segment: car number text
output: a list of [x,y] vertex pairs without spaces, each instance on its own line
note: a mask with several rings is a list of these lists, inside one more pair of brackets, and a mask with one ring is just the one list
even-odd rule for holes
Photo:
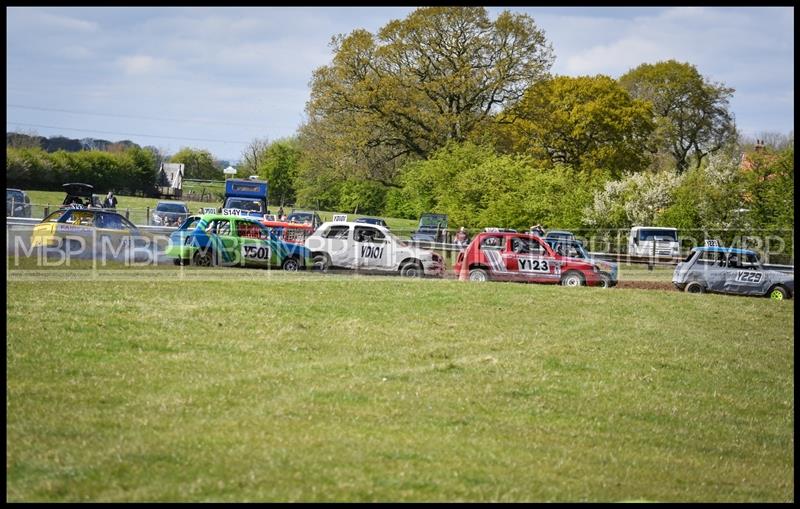
[[361,257],[365,258],[382,259],[384,251],[384,247],[370,246],[361,246]]
[[762,278],[763,274],[759,272],[741,271],[737,271],[736,281],[739,282],[756,284],[760,282]]
[[548,263],[546,260],[530,259],[526,259],[524,258],[519,260],[519,270],[526,272],[541,272],[545,273],[549,272],[550,268]]
[[270,257],[270,249],[267,247],[250,245],[242,246],[242,253],[243,257],[247,259],[264,260],[268,260]]

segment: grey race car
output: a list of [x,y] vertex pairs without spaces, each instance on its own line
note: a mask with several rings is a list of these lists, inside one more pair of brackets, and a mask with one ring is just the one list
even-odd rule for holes
[[676,266],[672,281],[679,290],[695,293],[710,292],[743,295],[768,296],[776,301],[793,297],[793,274],[763,268],[757,253],[748,250],[720,247],[695,247],[684,261]]

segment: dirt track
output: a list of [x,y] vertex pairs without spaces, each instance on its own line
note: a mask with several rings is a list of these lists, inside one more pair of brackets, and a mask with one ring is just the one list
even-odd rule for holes
[[620,280],[615,288],[632,289],[664,290],[669,291],[678,291],[672,282],[660,281],[630,281]]

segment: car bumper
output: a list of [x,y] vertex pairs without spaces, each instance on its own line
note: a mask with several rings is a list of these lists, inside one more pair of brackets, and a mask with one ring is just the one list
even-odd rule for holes
[[169,245],[165,251],[165,254],[167,257],[181,259],[191,259],[196,249],[195,247],[183,245],[184,246]]
[[442,263],[435,261],[429,262],[423,262],[423,267],[425,275],[432,276],[441,277],[444,273],[444,267]]

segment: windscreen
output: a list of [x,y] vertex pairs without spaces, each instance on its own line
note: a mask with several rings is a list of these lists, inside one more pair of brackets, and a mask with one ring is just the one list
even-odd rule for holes
[[639,239],[643,241],[651,241],[655,240],[660,241],[666,241],[677,242],[677,231],[673,230],[649,229],[643,229],[639,231]]
[[246,198],[238,198],[232,197],[227,199],[225,203],[224,208],[233,209],[239,209],[247,211],[264,213],[264,210],[260,201]]
[[447,223],[445,216],[423,216],[420,221],[420,226],[434,228],[438,226],[442,227],[446,227]]
[[187,213],[188,211],[186,206],[182,204],[170,203],[162,203],[157,206],[157,211],[161,212],[174,213]]

